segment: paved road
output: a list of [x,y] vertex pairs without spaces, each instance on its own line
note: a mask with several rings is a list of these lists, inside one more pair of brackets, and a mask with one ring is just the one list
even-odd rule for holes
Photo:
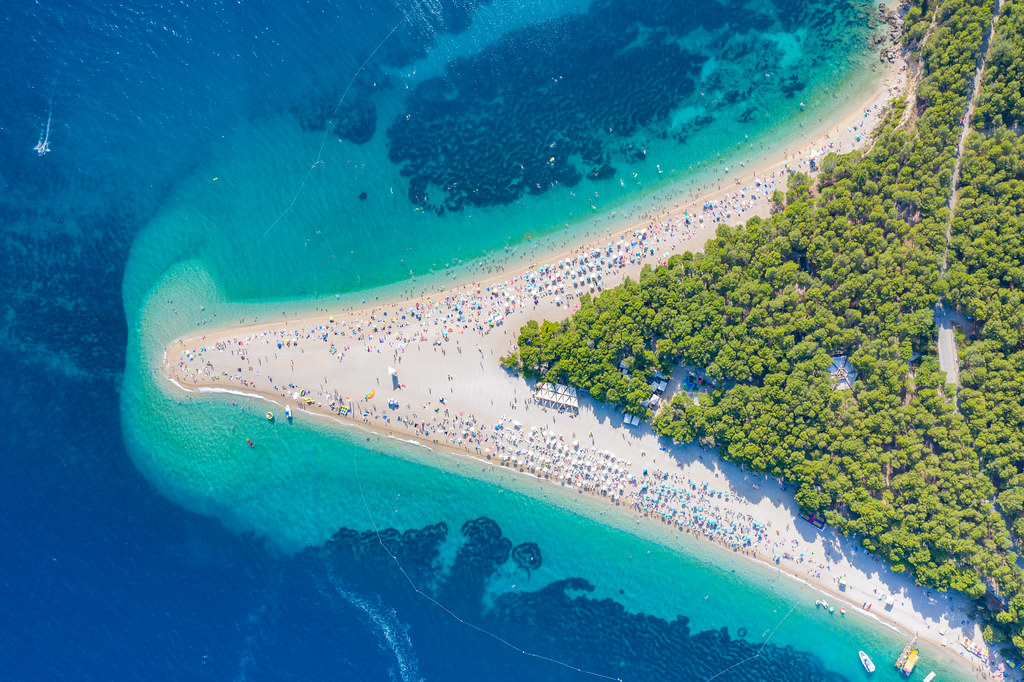
[[959,387],[959,362],[953,324],[956,314],[948,312],[941,303],[935,307],[934,320],[938,328],[938,360],[941,368],[946,372],[947,382]]

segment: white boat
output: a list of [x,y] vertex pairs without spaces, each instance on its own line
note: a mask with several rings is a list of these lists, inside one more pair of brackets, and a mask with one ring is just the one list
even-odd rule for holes
[[285,407],[285,415],[288,420],[292,419],[292,414],[291,410],[290,405]]
[[923,682],[932,682],[937,674],[934,672],[930,672],[929,675],[924,678]]
[[871,659],[862,649],[859,653],[860,660],[863,666],[868,673],[873,673],[875,670],[875,666]]

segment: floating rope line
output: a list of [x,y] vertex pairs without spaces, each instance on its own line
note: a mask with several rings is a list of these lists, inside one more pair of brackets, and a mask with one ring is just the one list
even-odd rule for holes
[[[363,506],[380,545],[392,560],[416,594],[424,598],[462,624],[492,638],[519,653],[525,656],[549,662],[586,675],[618,682],[623,682],[621,678],[617,678],[578,667],[566,662],[526,650],[510,642],[499,635],[464,619],[425,592],[420,590],[401,564],[397,557],[382,540],[379,529],[367,503],[358,470],[358,450],[354,448],[353,457],[355,476]],[[767,636],[754,654],[731,665],[705,680],[707,682],[717,679],[731,670],[759,657],[762,652],[776,632],[797,607],[795,602]]]
[[315,160],[309,167],[288,205],[277,217],[263,233],[263,237],[267,236],[282,219],[294,206],[300,194],[314,169],[323,165],[322,154],[326,144],[327,137],[331,129],[331,120],[339,111],[355,81],[376,53],[402,24],[409,20],[404,19],[395,25],[370,53],[351,78],[325,126],[325,128]]
[[394,554],[383,541],[376,523],[366,501],[358,470],[358,450],[354,449],[353,456],[355,476],[364,508],[375,533],[379,544],[389,556],[415,592],[449,615],[460,623],[490,637],[511,649],[525,656],[549,662],[580,673],[586,675],[616,682],[622,682],[622,679],[585,669],[554,658],[526,650],[510,642],[499,635],[464,619],[425,592],[419,589]]
[[709,682],[723,675],[729,671],[750,661],[759,657],[762,651],[772,637],[782,624],[795,609],[797,605],[794,603],[789,610],[778,623],[754,654],[724,669],[706,680],[704,682]]

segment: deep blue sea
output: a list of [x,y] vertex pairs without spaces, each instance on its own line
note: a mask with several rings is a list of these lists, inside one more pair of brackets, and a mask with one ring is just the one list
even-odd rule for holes
[[[0,17],[0,287],[0,373],[7,387],[6,427],[0,430],[0,511],[6,527],[0,570],[0,677],[13,680],[210,679],[465,680],[708,679],[737,663],[721,680],[860,679],[854,658],[821,642],[899,647],[897,639],[862,622],[844,634],[797,614],[765,645],[779,612],[814,595],[787,592],[743,566],[694,558],[581,518],[535,495],[513,491],[493,504],[494,481],[451,476],[434,485],[432,463],[391,445],[374,452],[341,436],[308,431],[282,438],[272,463],[237,465],[223,435],[241,416],[220,403],[196,408],[160,400],[143,368],[158,328],[173,333],[202,318],[197,304],[178,321],[152,312],[153,301],[174,290],[181,305],[214,285],[231,313],[262,300],[349,295],[516,249],[540,236],[598,229],[593,215],[619,207],[626,212],[645,195],[722,172],[726,164],[765,153],[767,138],[822,119],[833,98],[864,85],[872,3],[726,2],[387,0],[126,3],[100,0],[60,3],[12,1]],[[377,536],[353,495],[360,468],[379,518],[395,507]],[[626,547],[649,550],[642,579],[609,557]],[[746,622],[717,622],[715,613],[743,613],[737,594],[758,602]],[[688,590],[720,595],[722,603],[688,610]],[[574,525],[579,532],[567,541],[550,530]],[[435,500],[411,511],[397,500]]]

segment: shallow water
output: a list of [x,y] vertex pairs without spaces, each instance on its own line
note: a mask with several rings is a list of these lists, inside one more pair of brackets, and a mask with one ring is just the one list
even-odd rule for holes
[[[175,501],[222,519],[231,528],[267,536],[284,552],[344,559],[359,585],[404,603],[430,624],[428,637],[413,625],[412,641],[420,645],[442,630],[458,637],[462,618],[521,649],[573,666],[632,679],[664,673],[676,679],[706,679],[743,660],[725,679],[833,679],[837,675],[859,680],[858,648],[870,651],[878,663],[894,658],[905,642],[902,636],[866,617],[852,603],[845,618],[815,609],[816,591],[772,569],[653,523],[636,524],[629,514],[597,500],[575,496],[534,479],[464,458],[435,454],[423,448],[298,416],[294,423],[267,423],[263,401],[231,395],[169,398],[154,383],[129,381],[124,395],[136,398],[125,403],[127,436],[138,466]],[[195,265],[178,268],[153,296],[142,320],[144,346],[158,353],[157,339],[170,338],[191,326],[165,312],[168,305],[194,311],[206,300],[205,315],[221,319],[270,315],[272,304],[217,304],[212,284]],[[950,680],[963,673],[941,652],[925,648],[925,666]],[[514,548],[535,545],[540,566],[517,563]],[[895,670],[880,664],[877,679],[901,679]],[[399,563],[384,554],[375,532],[380,530]],[[637,649],[659,642],[658,656],[646,657]],[[599,646],[581,635],[596,628],[602,633]],[[481,670],[471,657],[465,675]],[[428,602],[414,590],[422,591],[444,607]],[[420,647],[419,662],[433,666]],[[558,676],[557,663],[542,674]],[[746,661],[766,642],[760,657]],[[505,673],[483,667],[499,679]],[[145,377],[130,367],[128,376]],[[510,670],[520,670],[513,655]]]
[[[277,112],[251,117],[211,140],[208,162],[178,185],[139,240],[145,276],[125,286],[131,301],[169,265],[186,257],[200,258],[233,301],[345,293],[443,271],[471,258],[506,255],[506,250],[555,232],[563,239],[612,227],[607,214],[638,216],[636,203],[657,193],[668,201],[670,184],[689,190],[716,184],[726,168],[757,162],[833,112],[836,101],[857,96],[877,82],[869,67],[878,59],[865,49],[871,7],[866,3],[760,3],[749,9],[742,3],[638,3],[616,0],[526,26],[517,2],[496,2],[486,8],[486,26],[475,26],[409,65],[391,66],[405,23],[368,60],[351,84],[311,92]],[[386,24],[376,35],[389,36]]]
[[[257,450],[247,448],[241,434],[267,428],[258,406],[211,399],[195,405],[168,399],[149,370],[163,342],[196,326],[278,315],[281,308],[360,300],[370,286],[416,287],[433,278],[482,272],[481,266],[453,266],[484,254],[519,258],[613,223],[592,216],[633,211],[634,203],[680,180],[702,187],[740,160],[754,161],[827,114],[834,100],[871,87],[864,43],[870,4],[747,3],[709,12],[706,4],[538,2],[352,4],[323,2],[130,5],[95,0],[70,7],[13,2],[0,29],[5,105],[0,111],[0,219],[5,255],[1,359],[17,395],[2,437],[4,515],[13,531],[1,620],[18,645],[0,651],[0,663],[13,679],[132,678],[577,679],[580,673],[519,651],[465,625],[414,591],[369,529],[416,531],[387,541],[417,585],[465,619],[531,652],[620,678],[704,679],[754,653],[781,620],[763,654],[717,679],[858,679],[856,647],[884,654],[902,643],[865,619],[830,620],[814,611],[809,590],[731,557],[607,514],[603,505],[571,510],[554,490],[392,442],[366,444],[365,435],[307,426],[259,432]],[[52,109],[51,153],[39,158],[32,150]],[[514,161],[521,163],[523,180],[504,182]],[[332,111],[365,59],[338,113]],[[409,193],[427,179],[425,200]]]

